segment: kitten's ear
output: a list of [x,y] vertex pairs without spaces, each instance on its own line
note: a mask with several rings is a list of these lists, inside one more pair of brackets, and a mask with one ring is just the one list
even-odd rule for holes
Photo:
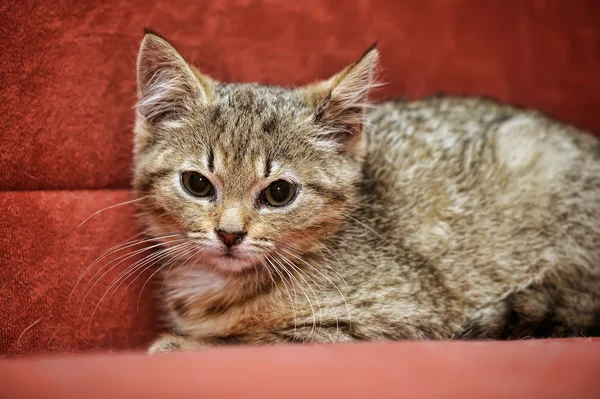
[[141,45],[137,63],[138,103],[139,115],[151,125],[177,121],[184,117],[196,106],[207,103],[212,99],[214,82],[201,74],[186,62],[173,46],[165,39],[156,33],[147,29]]
[[363,129],[365,110],[369,105],[368,100],[370,90],[378,85],[375,81],[375,72],[377,68],[379,54],[374,43],[359,59],[347,67],[341,72],[329,79],[300,89],[301,95],[305,102],[314,109],[313,117],[315,121],[324,125],[331,131],[331,138],[346,148],[361,139]]

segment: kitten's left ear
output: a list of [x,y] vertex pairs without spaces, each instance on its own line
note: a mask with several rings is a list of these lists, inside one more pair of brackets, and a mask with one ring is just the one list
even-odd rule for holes
[[347,67],[341,72],[326,81],[316,83],[299,89],[300,95],[309,106],[314,110],[313,117],[314,121],[325,126],[330,133],[331,138],[347,150],[362,138],[365,110],[369,106],[368,97],[370,90],[378,85],[375,81],[375,73],[378,62],[379,54],[374,43],[359,59]]
[[158,34],[147,29],[140,48],[137,65],[138,95],[139,99],[138,104],[139,115],[151,125],[165,124],[164,122],[178,122],[191,112],[195,107],[206,103],[212,98],[214,82],[210,79],[202,75],[181,56],[171,43]]

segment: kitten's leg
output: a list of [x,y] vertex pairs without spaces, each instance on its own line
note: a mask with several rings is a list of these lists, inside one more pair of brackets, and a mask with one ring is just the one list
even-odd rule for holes
[[264,332],[212,338],[210,342],[206,341],[195,340],[191,338],[172,334],[164,334],[150,345],[148,352],[151,355],[170,352],[195,350],[209,347],[210,346],[233,345],[237,344],[258,346],[283,344],[296,342],[303,343],[323,343],[352,342],[356,340],[351,336],[336,329],[323,328],[315,330],[311,328],[299,328],[295,330],[290,329],[268,332]]
[[148,349],[148,353],[151,354],[164,353],[178,351],[185,351],[205,348],[208,346],[206,343],[182,336],[170,334],[164,334],[152,343]]
[[569,284],[565,281],[549,281],[539,284],[535,284],[512,294],[504,300],[491,304],[473,314],[457,337],[465,339],[512,339],[586,336],[597,336],[600,332],[600,280],[589,275],[587,279],[576,284]]
[[237,335],[233,336],[221,337],[214,340],[214,345],[227,345],[236,344],[262,346],[263,345],[276,345],[290,343],[332,343],[353,342],[357,339],[348,334],[335,328],[319,328],[314,330],[310,327],[299,327],[296,329],[287,329],[261,332]]

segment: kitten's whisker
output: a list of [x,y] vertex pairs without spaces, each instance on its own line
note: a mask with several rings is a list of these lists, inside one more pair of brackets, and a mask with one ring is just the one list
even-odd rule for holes
[[[162,254],[154,261],[150,265],[150,267],[175,253],[179,254],[182,250],[185,255],[185,251],[188,247],[184,244],[190,244],[188,243],[183,243],[170,248],[168,248],[172,251],[167,251]],[[120,286],[132,275],[144,265],[140,264],[136,266],[136,270],[131,270],[128,272],[128,276],[124,277],[121,281],[118,286],[114,288],[112,293],[109,297],[107,301],[111,301],[110,300],[113,294],[117,292]],[[135,278],[125,289],[122,293],[117,303],[117,308],[129,288],[135,280]],[[165,264],[165,265],[169,264],[172,260]],[[143,274],[144,270],[138,275]]]
[[[107,290],[108,292],[114,287],[116,288],[113,292],[120,287],[122,283],[139,270],[143,268],[150,263],[150,267],[168,256],[172,252],[177,252],[179,248],[183,246],[187,243],[185,242],[176,245],[172,247],[168,247],[155,252],[135,262],[120,273],[117,277],[109,286]],[[118,285],[115,287],[117,283]]]
[[84,224],[90,219],[96,215],[105,211],[111,209],[121,206],[126,205],[140,201],[145,199],[149,197],[148,196],[144,196],[139,198],[123,202],[105,207],[95,212],[89,216],[83,221],[78,225],[78,228],[82,226]]
[[[288,288],[285,277],[283,275],[278,269],[276,265],[273,265],[273,267],[276,272],[280,277],[283,284],[286,292],[291,304],[294,318],[294,336],[295,338],[296,330],[296,312],[294,304],[292,300],[291,294]],[[269,257],[264,260],[269,263],[270,263]],[[262,259],[259,259],[261,262],[262,263]]]
[[276,282],[270,270],[270,269],[267,264],[263,264],[264,267],[265,265],[265,269],[267,272],[274,287],[275,285],[276,287]]
[[132,275],[144,265],[150,263],[154,264],[159,261],[164,257],[165,257],[164,250],[160,250],[162,251],[155,252],[135,262],[119,273],[119,275],[110,283],[101,299],[99,303],[103,300],[104,296],[110,293],[109,300],[122,284],[124,282]]
[[[120,251],[142,244],[149,242],[154,242],[157,244],[153,246],[141,248],[140,251],[146,248],[150,248],[158,246],[172,242],[181,240],[182,239],[172,239],[175,237],[183,237],[178,233],[161,236],[153,237],[149,237],[134,241],[124,247],[118,249],[105,256],[112,255]],[[103,268],[117,260],[127,256],[132,252],[128,252],[117,257],[108,262]],[[93,266],[100,261],[103,257],[99,257],[89,266]],[[95,275],[91,278],[95,277]]]
[[[290,261],[284,257],[280,255],[281,259],[286,261],[287,264],[295,270],[298,271],[298,277],[300,277],[311,291],[316,301],[319,312],[320,320],[320,324],[322,324],[322,320],[323,316],[322,308],[320,302],[316,293],[310,284],[303,276],[298,268]],[[309,337],[312,337],[312,335],[316,329],[316,316],[313,309],[312,304],[309,299],[309,304],[310,304],[313,316],[313,328]],[[276,259],[272,258],[276,261],[283,267],[283,264]],[[275,254],[279,254],[276,251]],[[313,282],[315,281],[311,279]],[[308,295],[307,298],[308,300]]]
[[[309,241],[314,243],[328,251],[332,256],[336,262],[337,262],[341,269],[345,269],[344,268],[338,259],[331,250],[317,240],[311,240],[305,232],[301,232],[306,236]],[[342,281],[347,288],[349,287],[346,281],[343,277],[334,267],[330,265],[326,262],[324,262],[324,266],[334,272]],[[296,249],[288,245],[281,243],[277,244],[283,248],[287,248],[290,251],[295,252]],[[320,248],[319,251],[323,259],[327,260],[327,257],[323,253]]]
[[382,235],[369,226],[365,224],[357,219],[345,213],[341,213],[342,215],[343,216],[348,218],[354,221],[370,231],[380,237],[385,243],[389,245],[396,250],[399,251],[399,249],[392,243]]
[[[91,278],[86,285],[83,290],[84,295],[81,302],[80,315],[86,300],[89,295],[93,290],[100,280],[123,262],[144,252],[149,251],[153,248],[161,245],[162,244],[157,244],[149,247],[145,247],[123,255],[117,258],[102,266]],[[121,260],[110,267],[102,274],[97,278],[95,277],[100,273],[112,263],[120,258]],[[149,256],[153,256],[154,252],[150,252],[150,253],[142,258],[142,260]],[[121,273],[125,272],[130,267],[128,267]]]
[[349,324],[351,324],[351,315],[350,311],[349,306],[344,296],[338,286],[327,276],[315,267],[307,262],[305,260],[289,251],[284,248],[280,249],[297,259],[312,269],[319,274],[329,282],[337,291],[341,297],[345,304],[349,319]]
[[[316,285],[326,297],[334,313],[336,321],[336,336],[339,335],[339,323],[337,310],[332,301],[330,297],[320,284],[319,284],[307,273],[288,259],[280,254],[285,261],[293,267],[297,268],[299,273],[303,273]],[[311,266],[314,270],[318,271],[317,269]]]
[[[105,251],[105,254],[102,255],[89,265],[79,278],[76,283],[71,293],[72,294],[75,289],[87,273],[98,263],[104,258],[115,253],[147,242],[154,241],[160,239],[179,236],[179,234],[172,234],[153,238],[146,238],[138,240],[134,240],[127,243],[121,245],[128,244],[123,247],[117,249],[113,251]],[[99,272],[109,265],[115,261],[124,257],[132,253],[130,252],[119,256],[108,263],[102,267],[94,274],[90,280],[91,282],[97,276]],[[89,281],[84,290],[85,291],[89,285]],[[146,247],[139,252],[144,252]]]
[[[349,287],[346,281],[340,273],[333,266],[329,264],[329,259],[323,252],[321,248],[319,248],[319,252],[324,260],[324,261],[321,266],[326,270],[330,270],[343,282],[347,289]],[[319,243],[316,243],[321,246],[329,252],[332,256],[338,265],[342,268],[340,263],[338,259],[335,256],[332,251],[331,251],[325,246]]]
[[[121,279],[120,276],[118,279],[109,285],[109,286],[103,295],[98,302],[90,318],[90,323],[93,318],[98,308],[104,299],[111,289],[117,283],[115,282]],[[149,266],[151,266],[157,262],[161,259],[167,254],[163,253],[155,259],[153,263]],[[167,253],[180,245],[185,245],[185,242],[174,247],[167,248],[164,250],[158,252],[168,251],[165,253]],[[139,270],[140,266],[142,265],[138,265],[132,270]],[[130,276],[133,273],[129,273]],[[148,262],[147,260],[144,262]],[[127,278],[126,276],[125,279]]]
[[[168,255],[172,258],[166,262],[157,269],[144,283],[138,297],[138,310],[141,296],[142,298],[142,292],[144,292],[144,289],[152,277],[162,270],[164,270],[168,265],[169,267],[166,271],[170,271],[173,266],[179,262],[179,261],[187,256],[186,260],[182,263],[186,263],[202,250],[201,248],[197,251],[190,255],[196,245],[196,244],[190,241],[189,245],[179,249],[176,256],[173,256],[173,253]],[[166,276],[162,283],[165,284]]]
[[[260,284],[260,277],[258,269],[256,263],[253,263],[253,267],[255,272],[255,292],[258,291]],[[264,267],[263,261],[258,256],[253,253],[255,252],[251,250],[250,252],[251,256],[252,256]]]
[[[345,269],[344,268],[339,260],[331,250],[324,245],[320,243],[318,243],[321,247],[328,251],[329,253],[334,259],[340,267],[341,269]],[[325,265],[334,272],[342,281],[346,287],[346,288],[350,288],[348,284],[341,274],[333,267],[329,265]]]
[[[128,256],[122,259],[117,263],[112,266],[107,270],[98,278],[97,278],[93,284],[89,289],[87,288],[97,274],[103,269],[108,266],[111,262],[101,268],[92,278],[88,283],[84,289],[84,293],[87,290],[82,301],[80,312],[88,296],[99,281],[111,271],[116,267],[125,261],[139,254],[152,249],[160,246],[165,243],[160,243],[154,245],[137,250],[132,253]],[[139,262],[153,256],[156,253],[152,253],[139,260],[135,262],[134,265]],[[184,239],[170,240],[169,242],[180,241]]]
[[[325,296],[333,309],[333,304],[330,298],[326,292],[323,288],[314,278],[292,262],[284,256],[280,254],[281,257],[290,267],[298,272],[298,275],[302,277],[302,275],[306,276]],[[319,322],[322,326],[323,316],[323,311],[320,302],[316,293],[312,288],[312,284],[308,283],[309,287],[313,292],[313,296],[315,296],[319,310],[319,317],[320,315]]]
[[[170,262],[171,264],[175,261],[185,256],[189,253],[190,248],[193,248],[193,244],[188,242],[186,246],[173,253],[179,253],[173,259],[160,266],[157,270],[152,273],[149,278],[145,281],[143,285],[138,296],[136,307],[136,312],[139,312],[139,306],[142,294],[146,285],[153,277],[167,266]],[[126,292],[129,287],[137,278],[137,276],[126,288],[124,292]],[[144,273],[147,268],[141,272],[138,276]],[[174,254],[170,254],[167,256],[171,256]]]
[[291,270],[290,272],[287,268],[283,268],[282,267],[281,272],[286,274],[290,279],[289,283],[294,293],[294,297],[292,301],[291,300],[293,310],[294,312],[294,336],[293,334],[294,339],[296,338],[297,328],[297,315],[295,309],[295,304],[298,303],[298,297],[296,289],[296,284],[294,281],[293,276],[291,276]]
[[[173,269],[171,264],[168,271],[170,273],[164,277],[163,283],[174,273],[183,265],[188,263],[191,260],[197,255],[202,253],[206,251],[204,247],[200,247],[197,251],[184,262],[178,265],[174,268]],[[192,268],[197,264],[197,260],[195,260],[190,270],[194,269]]]
[[[281,267],[281,270],[286,272],[290,278],[295,284],[293,284],[300,289],[304,295],[309,305],[311,311],[312,321],[312,325],[311,332],[309,335],[309,339],[316,329],[316,318],[313,305],[306,291],[303,287],[299,280],[297,279],[292,271],[282,265],[276,258],[272,258],[273,261],[279,263]],[[303,315],[303,326],[307,325],[306,324]],[[296,294],[295,286],[294,291]],[[295,298],[297,299],[297,295]]]
[[[204,247],[201,248],[200,247],[196,254],[193,255],[195,256],[197,254],[202,254],[200,253],[206,252],[206,248]],[[195,267],[197,263],[198,259],[196,259],[192,265],[190,267],[189,271],[193,270]]]
[[[165,271],[168,272],[170,273],[164,277],[161,286],[162,286],[167,279],[172,273],[173,266],[177,264],[185,254],[184,252],[183,256],[180,255],[174,258],[170,261],[165,264],[166,267],[168,264],[168,269]],[[191,257],[189,257],[182,263],[187,263]],[[193,246],[190,249],[197,245],[194,243],[189,243]]]
[[[322,248],[328,251],[328,252],[334,259],[339,266],[341,270],[345,270],[345,267],[341,263],[335,254],[325,245],[318,239],[314,239],[304,230],[299,230],[299,232],[305,236],[308,241],[317,245],[320,253],[324,259],[328,259],[323,253],[321,249]],[[286,247],[290,250],[295,251],[295,248],[282,243],[278,245]],[[342,280],[344,280],[342,276],[334,269],[336,268],[330,267]]]
[[[336,339],[338,335],[339,337],[339,320],[338,315],[337,308],[333,303],[332,299],[331,298],[325,290],[305,271],[300,268],[301,267],[295,266],[298,268],[298,272],[299,272],[303,273],[315,283],[326,297],[334,313],[334,315],[336,322]],[[281,255],[286,260],[291,263],[285,256]]]
[[127,246],[128,247],[138,245],[144,242],[145,239],[133,239],[145,233],[141,232],[130,238],[125,242],[114,246],[102,252],[83,272],[79,277],[76,282],[69,296],[69,300],[71,299],[72,295],[80,282],[81,282],[87,273],[96,265],[99,261],[113,253],[117,252]]
[[[272,275],[268,264],[265,263],[259,258],[253,254],[250,254],[253,256],[259,261],[265,270],[267,270],[267,272],[271,278],[272,283],[273,281],[273,285],[274,287],[276,283],[274,278]],[[277,312],[279,316],[280,314],[281,309],[277,308],[274,308],[278,311]],[[277,291],[277,295],[278,293],[281,298],[281,291]],[[275,268],[272,270],[276,271]]]

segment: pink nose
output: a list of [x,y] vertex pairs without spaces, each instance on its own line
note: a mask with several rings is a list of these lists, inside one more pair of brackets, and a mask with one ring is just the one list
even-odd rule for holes
[[246,232],[229,232],[221,230],[216,230],[216,233],[224,244],[228,247],[231,247],[240,243],[243,239],[246,234]]

